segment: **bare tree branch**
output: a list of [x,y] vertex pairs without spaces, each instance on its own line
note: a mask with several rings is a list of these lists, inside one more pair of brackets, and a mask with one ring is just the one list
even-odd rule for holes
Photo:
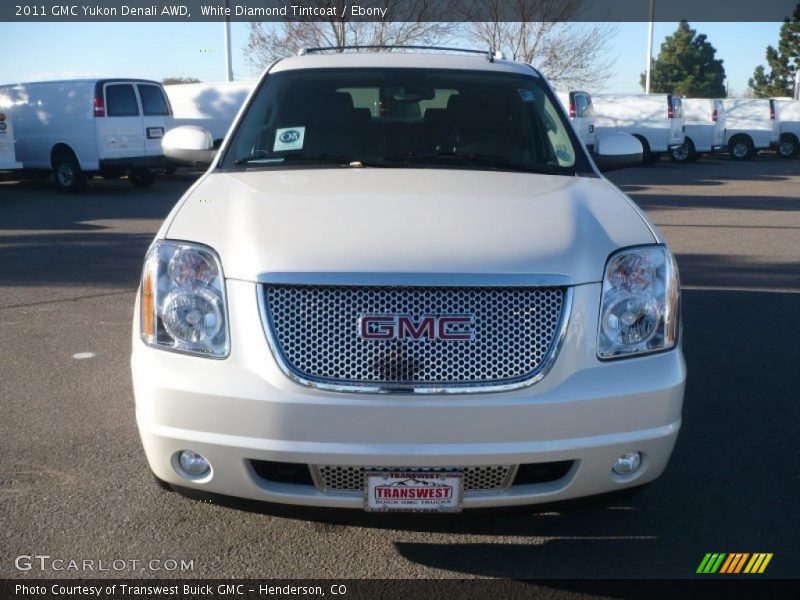
[[[337,17],[312,22],[306,21],[289,20],[268,24],[257,22],[250,23],[250,33],[245,49],[247,61],[255,70],[260,71],[275,59],[295,54],[302,48],[351,45],[386,45],[445,44],[459,29],[461,24],[447,21],[449,4],[440,0],[403,0],[401,14],[397,11],[398,3],[392,0],[382,0],[382,6],[387,9],[384,17],[377,21],[356,20],[341,16],[344,0],[294,0],[291,4],[324,8],[337,7]],[[404,20],[396,20],[400,15]]]
[[[568,22],[581,11],[583,0],[483,0],[481,14],[488,15],[491,21],[466,23],[466,35],[475,45],[486,46],[503,51],[512,59],[530,63],[545,74],[556,87],[602,89],[603,85],[613,73],[615,60],[606,51],[617,31],[616,27],[607,23],[582,23]],[[515,20],[511,22],[505,21],[512,15]]]

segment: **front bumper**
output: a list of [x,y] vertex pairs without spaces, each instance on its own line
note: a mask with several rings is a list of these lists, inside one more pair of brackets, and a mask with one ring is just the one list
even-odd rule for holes
[[[293,383],[280,371],[268,348],[259,314],[255,283],[227,280],[232,347],[229,359],[215,360],[167,352],[145,346],[138,337],[138,322],[134,322],[132,363],[137,423],[150,467],[157,477],[169,483],[208,492],[270,502],[315,506],[360,508],[364,500],[358,496],[324,493],[312,485],[272,482],[257,476],[249,461],[253,460],[322,465],[436,467],[522,464],[570,460],[574,466],[557,481],[511,486],[503,492],[467,495],[464,508],[504,506],[556,501],[618,490],[652,481],[664,471],[680,427],[685,368],[680,349],[640,358],[601,362],[594,357],[600,287],[597,283],[574,287],[572,311],[564,343],[552,369],[542,381],[530,387],[507,393],[438,396],[345,394],[315,390]],[[200,481],[184,478],[176,467],[175,453],[185,448],[200,453],[212,464],[212,473]],[[615,458],[631,450],[643,453],[643,466],[633,475],[622,477],[610,471]]]

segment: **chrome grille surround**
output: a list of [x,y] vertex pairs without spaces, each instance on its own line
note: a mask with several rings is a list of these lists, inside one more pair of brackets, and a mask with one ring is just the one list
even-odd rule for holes
[[[300,384],[330,391],[372,393],[480,393],[512,390],[535,384],[550,370],[563,341],[571,310],[572,288],[565,285],[521,287],[435,287],[358,285],[352,286],[287,284],[269,284],[259,285],[258,298],[266,335],[278,365],[288,377]],[[414,340],[363,340],[357,334],[358,321],[361,315],[380,312],[415,316],[438,314],[473,314],[475,318],[475,341]],[[380,362],[394,360],[399,363],[391,372],[393,378],[380,377],[387,372]]]
[[507,490],[511,485],[517,470],[517,465],[494,465],[444,468],[434,467],[372,467],[341,465],[309,465],[313,481],[319,491],[326,494],[347,495],[363,495],[365,491],[367,470],[407,472],[437,472],[458,471],[463,472],[464,495],[498,494]]

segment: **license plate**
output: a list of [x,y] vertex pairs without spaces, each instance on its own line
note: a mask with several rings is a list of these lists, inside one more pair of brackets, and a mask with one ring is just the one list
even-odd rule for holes
[[434,472],[428,471],[378,471],[372,472],[366,471],[365,510],[381,512],[460,512],[463,494],[463,473],[451,471]]

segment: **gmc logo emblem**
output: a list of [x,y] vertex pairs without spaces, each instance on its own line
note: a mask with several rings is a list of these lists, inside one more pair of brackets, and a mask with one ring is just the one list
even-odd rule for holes
[[360,316],[358,324],[358,333],[361,338],[369,340],[433,340],[458,341],[472,341],[474,337],[474,317],[470,315],[423,315],[417,322],[409,315],[383,314],[370,314]]

